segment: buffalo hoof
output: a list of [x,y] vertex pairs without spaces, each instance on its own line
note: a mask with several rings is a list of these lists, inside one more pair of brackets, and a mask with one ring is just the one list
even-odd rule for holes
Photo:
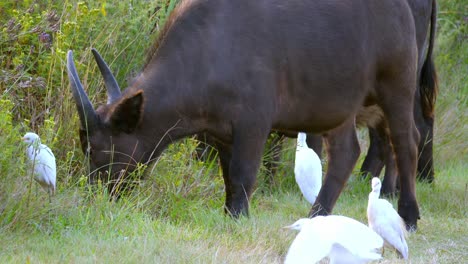
[[417,220],[421,218],[420,217],[418,206],[416,202],[417,201],[401,201],[401,198],[398,203],[398,212],[404,221],[406,225],[406,229],[410,232],[415,232],[417,229]]

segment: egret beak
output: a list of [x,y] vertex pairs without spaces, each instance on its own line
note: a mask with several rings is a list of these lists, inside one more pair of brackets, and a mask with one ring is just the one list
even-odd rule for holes
[[292,229],[292,225],[287,225],[289,226],[283,226],[282,229]]

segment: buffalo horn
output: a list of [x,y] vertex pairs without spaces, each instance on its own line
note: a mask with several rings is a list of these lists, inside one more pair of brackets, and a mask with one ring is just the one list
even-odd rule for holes
[[92,52],[97,63],[101,73],[104,79],[107,90],[108,98],[107,103],[110,104],[114,102],[120,98],[121,94],[120,88],[115,78],[110,70],[108,66],[96,49],[92,48]]
[[81,123],[81,127],[89,131],[94,128],[97,124],[97,117],[93,107],[79,79],[78,75],[73,59],[73,54],[71,50],[69,50],[67,56],[67,69],[73,96],[77,107],[80,118]]

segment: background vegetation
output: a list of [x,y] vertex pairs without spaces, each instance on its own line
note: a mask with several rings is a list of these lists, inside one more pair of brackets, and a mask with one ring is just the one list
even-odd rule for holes
[[[288,140],[274,187],[266,186],[264,169],[260,172],[257,190],[252,199],[251,217],[234,221],[223,215],[224,187],[217,161],[204,163],[194,158],[196,143],[192,138],[171,146],[156,163],[146,170],[146,176],[137,189],[118,203],[108,202],[106,191],[90,192],[86,185],[86,169],[77,134],[78,118],[71,95],[65,70],[65,54],[68,49],[74,49],[75,61],[83,83],[95,105],[105,102],[102,80],[90,52],[91,47],[97,48],[110,65],[119,82],[124,84],[141,69],[147,48],[151,45],[167,15],[176,4],[175,0],[153,1],[60,1],[0,1],[0,263],[127,262],[195,262],[234,263],[281,262],[295,234],[279,228],[307,214],[309,207],[296,186],[293,177],[293,142]],[[422,216],[418,233],[409,236],[411,263],[468,263],[467,189],[468,159],[467,113],[468,95],[468,8],[464,0],[440,0],[436,60],[440,82],[440,91],[437,103],[435,138],[436,182],[432,186],[417,184]],[[58,168],[58,192],[50,205],[43,190],[38,190],[25,160],[25,147],[20,144],[20,138],[26,131],[36,131],[56,155]],[[369,183],[352,177],[333,212],[353,217],[364,222]],[[394,253],[386,253],[386,262],[399,262]],[[362,147],[366,147],[366,134],[362,132]]]

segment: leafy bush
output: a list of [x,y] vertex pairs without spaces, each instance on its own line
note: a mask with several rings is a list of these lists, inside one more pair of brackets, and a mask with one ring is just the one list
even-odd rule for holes
[[103,1],[4,1],[0,4],[0,142],[3,147],[0,154],[0,211],[7,210],[0,217],[0,223],[13,223],[21,214],[24,202],[30,191],[27,187],[31,185],[24,157],[24,148],[19,144],[21,136],[28,131],[34,131],[39,134],[43,142],[53,149],[57,162],[57,178],[59,192],[68,190],[77,186],[82,187],[86,176],[86,168],[77,137],[77,117],[75,107],[68,84],[65,65],[66,50],[74,50],[75,62],[83,83],[92,101],[98,104],[105,101],[106,94],[103,88],[103,81],[91,55],[90,47],[97,48],[108,62],[120,84],[140,70],[145,52],[155,35],[150,33],[153,27],[158,26],[168,11],[169,6],[175,3],[156,1],[120,1],[110,3]]

